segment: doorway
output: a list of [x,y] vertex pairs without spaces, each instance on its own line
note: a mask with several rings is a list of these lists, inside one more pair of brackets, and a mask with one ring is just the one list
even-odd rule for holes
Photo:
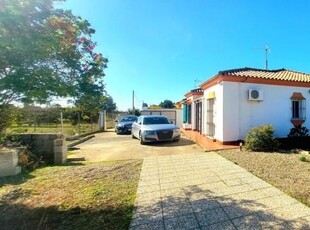
[[199,101],[195,103],[195,127],[196,131],[200,133],[201,135],[202,131],[202,103],[203,102]]
[[207,100],[207,135],[211,137],[214,137],[215,133],[215,129],[214,116],[214,112],[215,98],[211,98]]

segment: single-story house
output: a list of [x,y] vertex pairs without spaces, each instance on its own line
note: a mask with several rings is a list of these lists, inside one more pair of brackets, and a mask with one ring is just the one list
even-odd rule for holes
[[300,125],[310,128],[310,108],[310,74],[303,73],[284,69],[270,70],[259,69],[244,67],[246,68],[232,69],[218,72],[218,74],[201,84],[200,88],[192,90],[185,94],[186,99],[183,102],[183,129],[194,130],[199,133],[223,144],[233,144],[245,139],[246,134],[251,128],[266,124],[271,124],[275,130],[275,137],[286,137],[292,127]]

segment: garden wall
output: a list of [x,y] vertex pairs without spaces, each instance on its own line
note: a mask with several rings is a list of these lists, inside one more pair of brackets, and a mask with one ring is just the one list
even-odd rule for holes
[[64,137],[64,135],[60,134],[19,134],[22,144],[25,145],[29,146],[30,151],[34,154],[39,157],[42,157],[42,160],[48,164],[58,164],[65,163],[67,159],[67,146]]

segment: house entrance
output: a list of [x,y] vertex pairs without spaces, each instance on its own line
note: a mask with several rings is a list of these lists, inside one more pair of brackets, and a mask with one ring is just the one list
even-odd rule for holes
[[201,135],[202,131],[202,102],[200,101],[195,103],[195,127],[196,131],[200,133]]
[[211,98],[207,100],[207,135],[213,137],[214,137],[215,133],[214,115],[214,109],[215,99],[213,98]]

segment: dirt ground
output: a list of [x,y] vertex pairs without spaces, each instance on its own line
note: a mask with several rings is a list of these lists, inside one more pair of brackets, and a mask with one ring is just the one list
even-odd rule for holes
[[144,145],[140,145],[139,140],[131,138],[131,135],[118,135],[113,131],[109,131],[107,132],[99,133],[94,136],[96,137],[76,146],[75,146],[74,150],[69,152],[73,153],[72,157],[84,159],[91,162],[102,161],[120,160],[135,159],[143,159],[144,157],[157,156],[164,156],[176,154],[188,154],[199,153],[203,152],[202,148],[189,139],[185,136],[182,136],[179,142],[171,142],[151,143]]
[[265,152],[253,152],[234,150],[226,150],[224,151],[219,151],[218,153],[233,162],[244,168],[250,172],[275,186],[288,194],[301,201],[310,207],[310,155],[306,156],[306,161],[304,162],[299,159],[303,154],[285,153],[275,152],[271,153]]

